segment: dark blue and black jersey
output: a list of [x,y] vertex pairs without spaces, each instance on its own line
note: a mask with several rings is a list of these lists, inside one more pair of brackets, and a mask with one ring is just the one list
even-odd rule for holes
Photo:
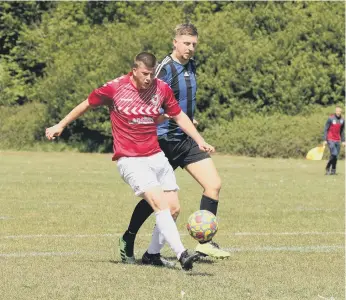
[[[167,83],[172,89],[181,109],[185,112],[190,119],[193,120],[195,110],[197,85],[196,80],[196,69],[194,60],[190,59],[187,64],[183,65],[173,60],[171,56],[167,56],[158,67],[156,71],[156,76]],[[166,120],[166,121],[158,125],[157,132],[160,139],[165,139],[171,141],[179,141],[187,136],[185,134],[173,120]]]

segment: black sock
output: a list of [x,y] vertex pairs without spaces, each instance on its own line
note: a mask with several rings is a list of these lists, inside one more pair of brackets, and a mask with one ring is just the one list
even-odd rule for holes
[[125,249],[126,255],[130,257],[134,255],[134,245],[136,234],[133,234],[128,231],[130,230],[128,230],[124,233],[123,238],[123,239],[126,243],[126,247]]
[[143,199],[136,205],[136,206],[131,217],[130,223],[127,230],[126,231],[123,236],[124,241],[127,243],[126,251],[126,255],[129,256],[133,256],[134,254],[134,243],[136,236],[136,235],[140,228],[149,216],[152,214],[153,210],[149,204]]
[[136,205],[136,206],[131,217],[127,232],[131,233],[130,235],[135,237],[140,228],[147,219],[153,212],[153,210],[151,206],[143,199]]
[[[200,204],[200,210],[207,210],[214,214],[215,216],[217,213],[218,203],[219,201],[213,199],[207,196],[203,195],[202,196]],[[201,244],[207,243],[205,242],[198,242]]]
[[207,196],[203,195],[202,196],[200,204],[200,210],[207,210],[214,214],[215,215],[217,214],[218,202],[218,201],[211,198]]

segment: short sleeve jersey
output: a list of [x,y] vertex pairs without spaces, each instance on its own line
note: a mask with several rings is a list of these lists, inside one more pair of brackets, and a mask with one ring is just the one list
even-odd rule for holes
[[324,140],[340,142],[340,139],[343,143],[345,141],[344,130],[344,120],[342,117],[338,117],[334,114],[330,115],[325,125],[324,136]]
[[[167,56],[157,68],[157,78],[161,79],[167,83],[172,89],[181,109],[187,114],[191,121],[193,121],[196,104],[196,94],[197,90],[196,73],[196,66],[194,60],[190,59],[187,64],[183,65],[173,60],[171,56]],[[158,134],[159,138],[163,138],[170,141],[179,141],[187,137],[174,120],[166,120],[166,121],[158,125]]]
[[160,115],[161,108],[171,116],[177,116],[181,111],[179,105],[175,98],[172,90],[166,83],[159,79],[155,79],[148,89],[138,90],[130,79],[131,73],[115,79],[96,89],[89,95],[88,100],[89,104],[93,107],[104,105],[108,106],[112,128],[114,154],[112,159],[116,160],[122,157],[141,157],[150,156],[161,151],[157,139],[156,120]]

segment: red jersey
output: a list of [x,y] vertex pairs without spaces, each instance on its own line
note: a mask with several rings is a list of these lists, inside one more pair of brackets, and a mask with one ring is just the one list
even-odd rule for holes
[[166,113],[173,117],[177,115],[182,111],[170,87],[166,83],[159,79],[154,79],[152,84],[148,89],[142,90],[138,90],[133,84],[130,79],[131,73],[127,75],[117,78],[94,90],[88,97],[89,104],[94,107],[104,105],[109,107],[110,118],[112,126],[113,144],[114,155],[112,159],[116,160],[122,157],[128,157],[149,156],[161,151],[158,142],[156,125],[155,121],[160,115],[160,108],[162,107]]
[[343,143],[345,141],[344,130],[344,119],[340,116],[341,117],[337,117],[335,114],[331,114],[333,115],[330,115],[325,125],[324,134],[324,140],[332,141],[336,142],[340,142],[340,139]]

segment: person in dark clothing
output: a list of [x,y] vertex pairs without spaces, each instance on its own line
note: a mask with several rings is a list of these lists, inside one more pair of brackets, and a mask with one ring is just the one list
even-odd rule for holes
[[324,145],[328,144],[330,152],[330,157],[328,162],[326,166],[325,175],[336,175],[336,169],[337,161],[340,150],[341,142],[344,147],[345,145],[345,138],[344,131],[345,121],[342,117],[342,111],[341,107],[337,106],[334,114],[330,115],[325,125],[324,130]]

